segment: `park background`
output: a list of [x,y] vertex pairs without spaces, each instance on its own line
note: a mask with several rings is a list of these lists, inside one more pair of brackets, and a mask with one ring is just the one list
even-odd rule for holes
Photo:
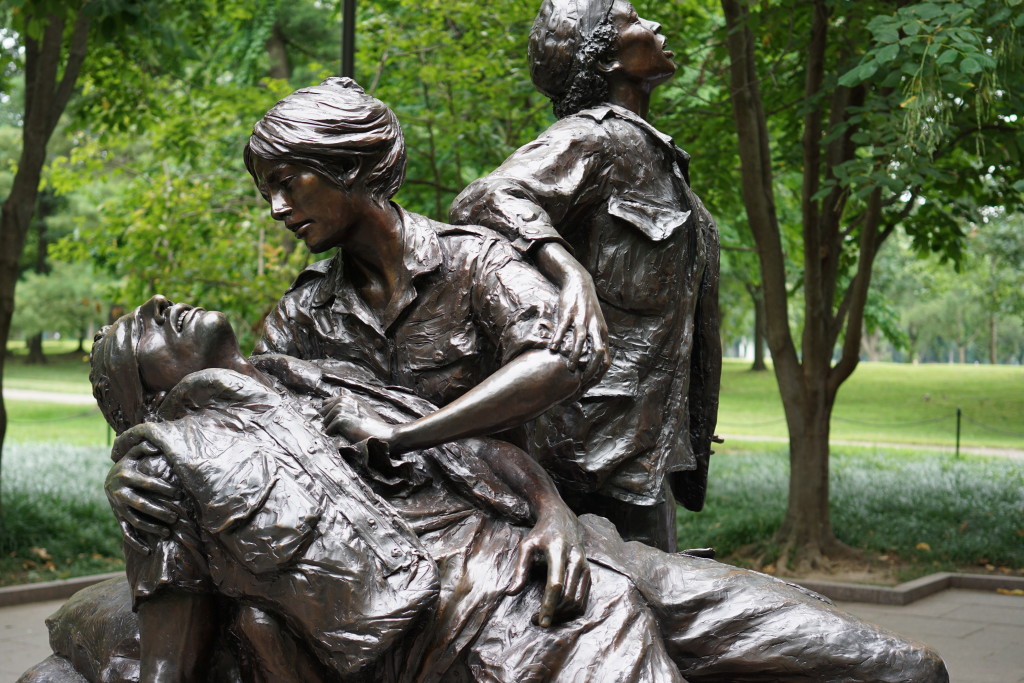
[[[722,335],[726,354],[718,433],[727,439],[713,459],[705,511],[679,514],[680,542],[687,546],[714,545],[727,560],[775,571],[838,571],[888,583],[942,569],[1024,575],[1024,234],[1022,156],[1024,8],[1019,0],[813,2],[635,2],[641,15],[661,22],[680,71],[655,93],[649,118],[692,155],[691,180],[722,230]],[[227,312],[248,349],[273,303],[311,257],[271,220],[240,159],[251,124],[282,95],[338,72],[341,3],[312,0],[73,1],[11,0],[0,9],[0,197],[6,197],[0,244],[0,302],[16,303],[6,331],[4,439],[0,472],[0,585],[114,570],[121,566],[119,534],[102,495],[111,435],[95,408],[54,394],[89,395],[87,353],[95,328],[156,293]],[[530,84],[524,46],[537,3],[533,0],[359,0],[355,78],[399,113],[409,148],[409,175],[397,202],[441,220],[455,194],[553,122],[549,104]],[[31,207],[31,221],[16,221],[18,201]],[[24,178],[38,161],[38,183]]]

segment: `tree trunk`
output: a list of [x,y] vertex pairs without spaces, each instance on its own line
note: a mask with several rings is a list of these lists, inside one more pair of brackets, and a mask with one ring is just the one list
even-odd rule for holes
[[[775,539],[783,546],[776,564],[780,572],[812,570],[827,565],[828,560],[847,554],[850,549],[837,540],[832,529],[829,504],[829,447],[830,421],[835,398],[823,387],[809,387],[805,385],[797,388],[802,400],[785,402],[785,408],[790,440],[790,471],[787,512]],[[797,559],[795,566],[790,566],[790,561],[795,555]]]
[[[753,34],[750,13],[759,4],[751,0],[720,0],[726,20],[726,42],[729,54],[731,100],[737,132],[744,204],[760,261],[766,320],[766,337],[786,414],[790,440],[790,489],[786,519],[774,539],[785,549],[777,563],[784,571],[790,563],[789,552],[797,556],[801,568],[816,566],[842,555],[857,554],[835,538],[829,515],[829,424],[838,388],[853,373],[859,361],[865,309],[875,255],[894,227],[882,225],[882,190],[878,186],[870,192],[856,232],[844,227],[848,193],[833,171],[857,155],[856,126],[848,125],[850,114],[863,104],[865,87],[834,87],[828,83],[829,2],[813,0],[793,11],[809,11],[810,29],[801,65],[804,70],[806,104],[802,127],[802,171],[801,226],[803,242],[803,331],[798,354],[789,323],[786,276],[786,254],[782,248],[779,218],[774,202],[772,157],[767,114],[761,97],[757,52],[760,42]],[[844,250],[851,236],[859,236],[853,278],[846,278]],[[853,59],[852,48],[842,42],[837,49],[848,52],[845,59]],[[841,355],[833,367],[831,358],[841,339]]]
[[32,365],[39,365],[46,364],[47,360],[43,348],[43,333],[39,333],[28,338],[26,342],[28,353],[26,363]]
[[871,333],[865,332],[862,338],[862,350],[868,361],[877,362],[882,359],[881,340],[881,334],[876,331]]
[[753,340],[754,350],[754,359],[750,371],[766,371],[765,354],[765,328],[766,320],[764,298],[760,286],[748,285],[748,291],[751,295],[753,301],[754,315]]
[[267,40],[265,46],[269,61],[269,77],[286,80],[290,79],[292,71],[285,38],[279,22],[275,22],[270,35]]
[[994,365],[998,364],[997,343],[998,345],[997,324],[997,317],[995,313],[990,313],[989,320],[989,353],[990,363]]
[[[89,16],[83,9],[74,18],[74,26],[67,46],[64,39],[65,18],[52,13],[44,19],[40,38],[33,38],[27,28],[29,23],[40,18],[27,11],[21,15],[25,24],[20,28],[25,41],[25,100],[22,124],[22,150],[10,191],[0,210],[0,342],[5,348],[9,338],[19,264],[35,207],[49,140],[70,98],[86,53],[89,29]],[[2,463],[2,447],[7,425],[6,410],[0,394],[0,463]],[[4,363],[0,354],[0,385],[2,385]]]

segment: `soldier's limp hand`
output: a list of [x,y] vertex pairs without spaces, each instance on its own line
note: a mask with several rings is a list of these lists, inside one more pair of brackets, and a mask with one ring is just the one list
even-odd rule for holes
[[568,509],[544,513],[520,545],[515,574],[508,591],[511,595],[520,592],[527,584],[532,568],[539,564],[545,565],[546,573],[545,587],[541,604],[536,620],[540,626],[549,627],[560,617],[568,618],[580,614],[585,610],[591,581],[578,520]]

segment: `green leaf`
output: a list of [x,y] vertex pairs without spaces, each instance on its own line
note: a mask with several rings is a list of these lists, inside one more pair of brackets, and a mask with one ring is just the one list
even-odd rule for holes
[[945,13],[943,9],[931,2],[924,2],[913,6],[913,13],[922,19],[927,21],[935,18]]
[[898,55],[900,51],[900,46],[897,44],[889,44],[882,48],[877,52],[876,59],[878,64],[885,64],[894,60]]
[[906,22],[902,27],[905,33],[910,36],[917,36],[921,29],[921,22],[915,19]]
[[961,71],[966,74],[974,74],[980,72],[983,68],[976,58],[972,57],[965,57],[960,64]]
[[860,66],[857,66],[843,74],[839,79],[839,84],[845,87],[852,87],[856,85],[860,82],[859,73]]
[[954,49],[946,49],[941,51],[936,61],[936,65],[946,65],[956,60],[959,56],[959,52]]

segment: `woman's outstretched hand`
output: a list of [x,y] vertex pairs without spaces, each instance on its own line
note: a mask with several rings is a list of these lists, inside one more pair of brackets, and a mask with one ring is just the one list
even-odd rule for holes
[[[544,274],[557,283],[560,288],[558,317],[549,348],[557,353],[567,342],[569,349],[569,370],[581,370],[581,382],[585,387],[600,378],[610,365],[610,355],[607,344],[608,331],[592,277],[581,264],[576,261],[564,246],[556,242],[544,243],[538,253],[538,265]],[[586,362],[580,365],[589,347],[590,355]]]
[[397,426],[383,421],[377,413],[359,401],[352,398],[346,391],[341,394],[324,402],[321,412],[324,418],[324,430],[327,435],[343,437],[353,444],[372,437],[384,442],[392,450],[397,447],[396,440],[398,433]]
[[531,568],[538,563],[546,565],[547,576],[541,606],[536,618],[538,624],[549,628],[557,618],[580,614],[585,610],[590,588],[590,570],[586,559],[579,522],[567,507],[563,506],[546,510],[520,545],[515,575],[508,590],[509,595],[520,592],[528,582]]

